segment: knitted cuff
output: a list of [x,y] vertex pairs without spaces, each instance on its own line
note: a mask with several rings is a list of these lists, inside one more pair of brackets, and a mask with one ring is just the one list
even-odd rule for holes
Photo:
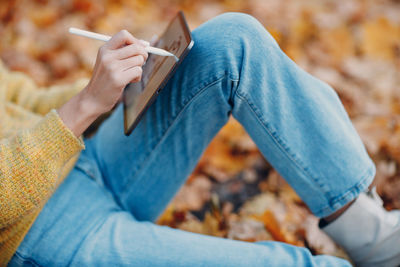
[[29,133],[36,137],[36,144],[45,148],[41,152],[43,158],[43,154],[47,154],[46,156],[50,158],[61,166],[62,166],[78,152],[85,148],[85,146],[81,138],[77,138],[67,126],[63,122],[54,108],[47,114],[45,118],[34,127]]

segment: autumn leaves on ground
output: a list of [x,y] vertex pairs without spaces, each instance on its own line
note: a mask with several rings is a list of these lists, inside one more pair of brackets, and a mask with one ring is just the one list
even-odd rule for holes
[[[67,28],[72,26],[110,34],[124,28],[143,39],[149,39],[155,34],[160,34],[170,19],[180,10],[184,10],[192,30],[208,19],[226,11],[239,11],[252,14],[270,31],[285,52],[304,69],[328,83],[337,91],[352,119],[377,167],[377,185],[388,209],[400,208],[400,0],[388,0],[305,1],[297,0],[216,0],[198,1],[182,0],[166,1],[122,0],[118,1],[92,0],[49,1],[45,0],[2,0],[0,4],[0,56],[9,68],[27,73],[40,85],[70,82],[79,77],[89,76],[100,42],[68,35]],[[318,219],[313,216],[295,193],[263,158],[255,145],[237,122],[231,119],[210,145],[194,172],[160,219],[158,223],[190,231],[252,242],[262,240],[277,240],[310,248],[315,253],[325,253],[347,257],[317,227]]]

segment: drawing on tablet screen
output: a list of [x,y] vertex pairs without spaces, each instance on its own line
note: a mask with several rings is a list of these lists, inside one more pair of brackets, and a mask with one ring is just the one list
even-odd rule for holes
[[[150,55],[146,65],[148,64],[149,64],[149,66],[145,68],[150,68],[151,71],[145,72],[146,77],[141,77],[144,82],[143,86],[144,85],[148,83],[146,82],[151,79],[154,75],[156,75],[159,70],[159,69],[164,62],[168,59],[170,59],[169,57],[165,57],[153,55]],[[180,37],[176,40],[175,40],[169,45],[156,44],[158,48],[159,47],[176,55],[178,51],[181,46],[182,36],[178,36]]]

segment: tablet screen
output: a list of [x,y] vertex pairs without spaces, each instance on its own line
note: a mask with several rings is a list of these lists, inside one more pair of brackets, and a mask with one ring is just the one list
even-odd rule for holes
[[125,134],[130,134],[135,127],[150,104],[154,101],[160,90],[164,87],[168,80],[173,74],[179,64],[183,59],[193,45],[193,41],[188,27],[182,12],[179,12],[177,16],[173,19],[163,34],[154,46],[168,51],[179,57],[177,62],[174,57],[167,57],[150,54],[143,68],[142,78],[140,82],[128,84],[124,90],[124,106]]

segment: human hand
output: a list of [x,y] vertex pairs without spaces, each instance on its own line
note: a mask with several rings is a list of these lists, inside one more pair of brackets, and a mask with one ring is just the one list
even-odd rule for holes
[[134,38],[128,31],[124,30],[116,34],[104,45],[99,49],[92,77],[88,85],[77,95],[72,98],[57,111],[59,115],[67,127],[69,127],[76,136],[80,136],[95,119],[100,115],[112,109],[122,94],[124,88],[128,83],[140,81],[142,73],[142,67],[148,57],[145,47],[149,43]]
[[[140,42],[146,46],[154,46],[158,41],[158,35],[156,34],[154,35],[153,35],[149,42],[144,40],[140,40]],[[118,101],[118,103],[122,102],[123,100],[123,95],[121,95]]]
[[101,113],[109,111],[116,103],[122,94],[123,89],[128,83],[140,81],[142,73],[142,67],[148,57],[145,46],[150,45],[144,41],[136,39],[128,32],[124,30],[115,35],[104,45],[99,49],[92,77],[88,85],[85,89],[88,101],[92,103],[93,107]]

